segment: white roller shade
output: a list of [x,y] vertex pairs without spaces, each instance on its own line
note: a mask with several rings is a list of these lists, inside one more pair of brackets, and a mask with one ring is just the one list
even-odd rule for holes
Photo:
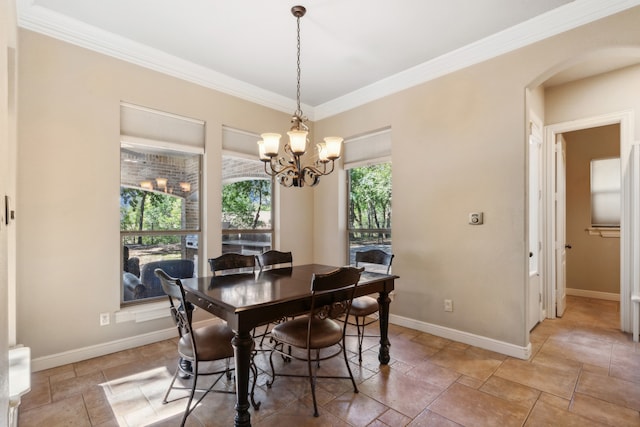
[[258,134],[232,128],[231,127],[223,126],[222,148],[227,154],[239,155],[242,157],[258,160],[258,148],[257,141],[261,139]]
[[126,103],[121,103],[121,127],[120,131],[124,140],[145,140],[156,141],[202,149],[204,149],[205,141],[205,125],[203,121]]
[[381,163],[391,161],[391,128],[381,130],[345,140],[344,147],[344,168],[349,169],[362,166],[368,164]]

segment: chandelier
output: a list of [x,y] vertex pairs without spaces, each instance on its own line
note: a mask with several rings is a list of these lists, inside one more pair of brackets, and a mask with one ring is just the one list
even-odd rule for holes
[[302,114],[300,98],[300,18],[305,15],[306,9],[302,6],[293,6],[291,11],[297,22],[297,107],[291,119],[292,127],[288,133],[289,141],[284,147],[285,156],[278,157],[281,134],[275,133],[261,133],[262,140],[258,141],[259,153],[260,160],[264,162],[265,171],[269,176],[276,177],[279,183],[286,187],[301,187],[305,185],[314,186],[318,184],[321,176],[330,174],[334,169],[334,162],[340,157],[341,145],[344,138],[338,137],[324,137],[324,142],[316,144],[317,152],[314,163],[302,166],[302,157],[307,150],[308,134],[307,118]]

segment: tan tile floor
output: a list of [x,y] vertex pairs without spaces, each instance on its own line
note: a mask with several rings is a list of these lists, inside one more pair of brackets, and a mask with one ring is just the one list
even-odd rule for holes
[[[251,411],[253,426],[369,426],[374,427],[395,426],[640,426],[640,346],[632,342],[630,335],[618,332],[619,314],[617,302],[571,297],[563,319],[545,321],[532,331],[533,356],[527,362],[391,324],[391,364],[383,367],[377,363],[376,338],[369,338],[361,367],[352,351],[352,364],[360,392],[354,395],[348,380],[318,380],[319,418],[313,418],[309,386],[306,380],[278,377],[271,390],[266,387],[267,374],[263,371],[258,380],[257,399],[263,402],[259,411]],[[19,426],[174,426],[179,424],[186,400],[180,398],[163,406],[161,400],[176,363],[174,339],[32,374],[32,390],[24,399],[20,408]],[[232,426],[234,395],[214,393],[208,396],[187,420],[189,426]],[[340,358],[322,364],[322,371],[339,371],[345,368]],[[295,362],[285,365],[276,357],[278,369],[305,370],[305,365]],[[266,355],[261,353],[256,362],[263,370],[268,367]]]

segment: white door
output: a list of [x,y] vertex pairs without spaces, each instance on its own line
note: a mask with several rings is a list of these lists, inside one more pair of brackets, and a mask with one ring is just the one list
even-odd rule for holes
[[541,170],[542,137],[539,126],[532,122],[530,127],[529,146],[529,187],[528,191],[529,203],[529,265],[528,304],[527,325],[529,331],[541,320],[542,307],[540,267],[541,251]]
[[558,135],[555,146],[556,168],[556,177],[555,181],[556,185],[555,193],[556,213],[556,234],[555,238],[556,262],[556,316],[561,317],[565,311],[566,305],[566,248],[567,250],[566,238],[566,143],[562,135]]

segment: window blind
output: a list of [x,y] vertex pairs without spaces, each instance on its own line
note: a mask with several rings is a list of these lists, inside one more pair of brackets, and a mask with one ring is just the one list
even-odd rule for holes
[[386,128],[381,130],[376,131],[345,140],[343,157],[345,170],[366,165],[387,162],[391,160],[391,128]]
[[245,158],[258,160],[258,147],[257,142],[261,139],[259,135],[254,133],[233,128],[227,126],[223,126],[222,131],[223,131],[222,146],[223,150],[226,154],[230,154]]
[[157,142],[164,142],[166,146],[177,145],[195,148],[199,151],[203,150],[205,145],[205,121],[177,115],[127,103],[121,103],[120,108],[121,117],[120,124],[120,131],[123,141],[144,144],[144,140],[153,141],[153,145],[157,145]]

